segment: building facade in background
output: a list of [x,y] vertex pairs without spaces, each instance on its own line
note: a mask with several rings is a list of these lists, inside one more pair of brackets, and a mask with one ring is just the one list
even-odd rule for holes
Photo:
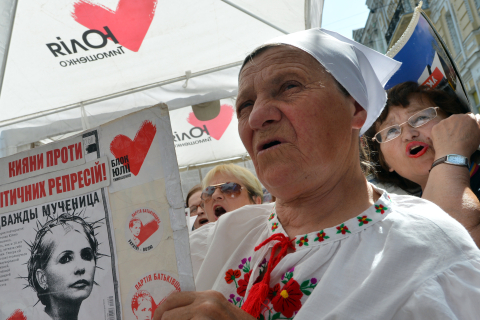
[[[446,44],[457,65],[475,113],[479,113],[480,102],[479,98],[480,88],[480,0],[424,0],[422,8],[427,14]],[[367,0],[366,4],[370,10],[368,18],[364,28],[353,30],[353,39],[381,53],[386,53],[396,42],[406,29],[412,17],[414,8],[418,5],[419,0]]]

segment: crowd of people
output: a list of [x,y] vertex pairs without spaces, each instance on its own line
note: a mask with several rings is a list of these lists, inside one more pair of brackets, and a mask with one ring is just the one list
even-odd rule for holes
[[[480,120],[457,98],[447,93],[408,82],[395,86],[387,92],[382,88],[399,66],[396,61],[325,29],[312,29],[272,39],[248,55],[240,70],[238,96],[236,102],[239,135],[253,162],[258,179],[247,170],[235,165],[216,166],[188,195],[187,202],[191,215],[199,215],[190,238],[191,254],[197,292],[175,292],[156,309],[154,319],[457,319],[479,319],[480,307],[477,302],[480,297],[480,219],[478,153],[480,142]],[[275,198],[275,202],[262,204],[262,184]]]

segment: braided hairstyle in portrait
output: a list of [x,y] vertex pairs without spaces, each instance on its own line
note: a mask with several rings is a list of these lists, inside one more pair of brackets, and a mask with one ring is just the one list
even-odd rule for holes
[[31,255],[27,263],[28,273],[27,279],[28,283],[27,287],[31,287],[37,294],[38,299],[45,307],[45,312],[53,319],[77,319],[80,306],[83,300],[88,298],[93,288],[95,272],[98,258],[103,255],[98,252],[98,243],[95,233],[95,224],[99,222],[88,223],[80,215],[66,213],[50,219],[44,224],[39,226],[34,242],[30,245],[31,249]]

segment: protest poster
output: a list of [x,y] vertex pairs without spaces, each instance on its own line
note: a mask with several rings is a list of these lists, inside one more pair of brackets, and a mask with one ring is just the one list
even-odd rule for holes
[[434,89],[442,90],[452,95],[456,95],[461,102],[465,112],[471,112],[470,107],[465,88],[456,64],[443,40],[426,14],[421,8],[422,4],[421,1],[416,8],[409,24],[402,36],[386,54],[389,57],[401,62],[402,64],[398,71],[392,76],[385,86],[386,90],[407,81],[413,81],[421,85]]
[[158,105],[129,115],[73,137],[0,159],[0,319],[90,319],[121,320],[152,319],[155,308],[163,302],[170,293],[183,290],[194,290],[187,229],[175,152],[167,105]]

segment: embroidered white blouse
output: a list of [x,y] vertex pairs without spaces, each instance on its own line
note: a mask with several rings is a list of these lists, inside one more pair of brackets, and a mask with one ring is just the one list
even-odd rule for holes
[[[285,256],[271,273],[269,297],[259,319],[431,319],[480,319],[480,252],[466,230],[456,221],[434,204],[420,198],[409,196],[389,195],[381,189],[376,190],[383,194],[374,205],[359,215],[337,226],[295,237],[296,251]],[[216,223],[207,225],[193,232],[190,237],[193,268],[195,273],[196,289],[200,291],[213,289],[220,292],[232,303],[240,307],[248,296],[248,292],[265,267],[275,241],[271,242],[255,253],[254,247],[275,233],[285,233],[272,204],[247,206],[224,215]]]

